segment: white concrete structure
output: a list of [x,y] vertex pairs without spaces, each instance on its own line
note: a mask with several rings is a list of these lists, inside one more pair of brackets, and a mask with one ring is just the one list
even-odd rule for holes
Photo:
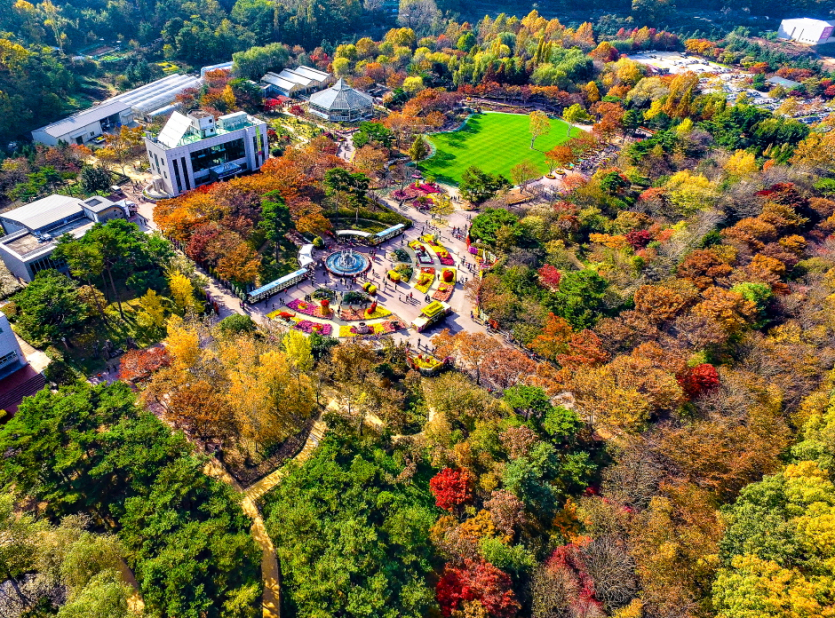
[[784,39],[788,39],[803,43],[815,45],[831,42],[835,42],[835,37],[832,36],[835,29],[835,23],[830,21],[808,18],[782,19],[778,32],[778,37]]
[[100,136],[103,132],[122,125],[127,125],[133,123],[133,113],[129,105],[121,102],[110,100],[41,128],[32,131],[33,141],[50,146],[56,146],[60,142],[82,145]]
[[13,373],[27,364],[27,361],[22,351],[13,331],[5,314],[0,311],[0,378],[4,377]]
[[184,115],[175,111],[157,137],[146,135],[145,144],[156,188],[173,197],[205,184],[232,177],[239,174],[258,170],[268,157],[267,123],[240,111],[216,119],[209,113],[198,111]]
[[130,91],[118,95],[109,99],[105,103],[119,102],[129,106],[137,116],[153,116],[159,110],[171,104],[180,93],[190,88],[199,88],[202,84],[202,79],[195,75],[189,75],[173,74]]
[[65,264],[50,258],[57,244],[57,239],[67,233],[78,239],[97,223],[102,223],[115,218],[128,218],[128,212],[124,206],[102,197],[95,196],[84,200],[55,194],[13,210],[0,214],[0,223],[7,235],[0,238],[0,257],[12,274],[27,282],[32,280],[38,271],[46,269],[65,270]]
[[314,94],[310,97],[309,104],[310,112],[330,121],[341,122],[352,122],[370,118],[373,114],[373,100],[371,96],[350,87],[343,79],[339,79],[332,87]]

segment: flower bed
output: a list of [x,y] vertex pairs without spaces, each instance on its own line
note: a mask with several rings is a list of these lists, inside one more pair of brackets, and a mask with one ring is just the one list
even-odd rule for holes
[[430,267],[421,268],[421,272],[414,286],[416,290],[424,294],[426,294],[434,281],[435,277],[435,269]]
[[399,280],[406,283],[410,280],[413,274],[413,267],[409,264],[399,264],[395,267],[395,271],[399,276]]
[[293,327],[307,334],[318,333],[328,337],[332,332],[332,326],[329,324],[324,324],[307,320],[299,320]]
[[369,315],[367,314],[365,309],[343,308],[340,312],[340,318],[345,321],[359,321],[371,319],[383,318],[391,316],[392,312],[378,305],[373,314]]
[[445,302],[449,300],[454,290],[454,284],[441,283],[438,288],[436,292],[432,295],[432,299],[441,301]]
[[369,336],[389,334],[396,332],[398,328],[402,328],[400,321],[396,320],[388,321],[389,320],[373,324],[369,324],[368,327],[370,328],[371,332],[367,334],[360,334],[356,332],[356,327],[349,325],[342,325],[339,329],[339,337],[345,338],[350,337],[365,336]]
[[432,264],[434,261],[430,255],[426,252],[417,254],[419,264]]
[[296,317],[296,314],[289,312],[285,310],[277,310],[271,312],[267,314],[267,319],[283,319],[287,320]]
[[411,200],[416,198],[422,194],[419,190],[414,187],[410,185],[406,187],[402,190],[397,190],[393,191],[391,195],[396,199],[400,201]]
[[330,309],[325,309],[318,305],[313,303],[308,303],[297,299],[293,299],[287,303],[287,307],[299,313],[313,317],[327,318],[331,316],[332,312]]
[[454,265],[454,260],[450,255],[447,249],[441,245],[437,244],[432,244],[434,245],[430,245],[431,249],[435,252],[438,257],[441,264],[446,266],[450,266]]

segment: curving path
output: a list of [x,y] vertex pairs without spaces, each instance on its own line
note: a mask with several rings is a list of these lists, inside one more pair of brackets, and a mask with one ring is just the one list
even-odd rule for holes
[[[274,545],[267,532],[264,520],[256,501],[270,490],[279,484],[287,474],[286,465],[278,469],[245,489],[229,474],[218,460],[213,458],[204,466],[204,473],[226,483],[242,494],[241,506],[244,513],[253,521],[251,529],[253,538],[262,551],[261,569],[264,588],[262,600],[262,618],[280,618],[280,572]],[[301,451],[292,460],[302,462],[308,460],[327,428],[320,415],[315,421],[312,429]]]

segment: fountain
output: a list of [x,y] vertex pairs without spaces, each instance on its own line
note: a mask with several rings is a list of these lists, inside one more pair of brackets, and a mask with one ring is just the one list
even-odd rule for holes
[[354,277],[368,270],[371,264],[369,258],[362,254],[350,249],[344,249],[333,253],[325,259],[325,266],[329,272],[337,276],[341,276]]

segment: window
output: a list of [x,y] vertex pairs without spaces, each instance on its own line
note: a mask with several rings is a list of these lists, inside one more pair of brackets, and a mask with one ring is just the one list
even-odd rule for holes
[[229,141],[225,143],[195,151],[190,154],[191,163],[194,174],[197,174],[210,168],[230,161],[234,161],[246,157],[244,141],[242,138]]
[[179,163],[177,159],[173,159],[173,165],[178,193],[182,191],[182,185],[180,171],[179,167]]
[[0,357],[0,367],[3,367],[9,364],[13,361],[17,359],[18,356],[16,351],[14,350]]
[[60,270],[66,266],[66,263],[62,260],[55,259],[55,261],[48,256],[38,259],[28,264],[30,270],[33,276],[39,271],[47,269],[53,269]]

